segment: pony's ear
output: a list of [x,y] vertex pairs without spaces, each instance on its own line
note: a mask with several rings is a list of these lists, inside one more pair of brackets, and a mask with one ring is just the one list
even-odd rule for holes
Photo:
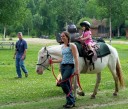
[[45,46],[44,49],[45,52],[47,50]]

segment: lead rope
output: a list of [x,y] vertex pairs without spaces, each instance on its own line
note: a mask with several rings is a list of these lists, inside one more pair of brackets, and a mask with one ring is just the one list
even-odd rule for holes
[[77,78],[77,81],[79,86],[82,92],[82,88],[80,82],[79,75],[74,73],[75,74],[73,74],[68,78],[66,80],[60,81],[58,80],[54,72],[54,69],[53,64],[50,63],[52,69],[52,73],[55,78],[60,85],[63,81],[64,82],[70,80],[71,89],[70,90],[68,94],[67,93],[67,98],[69,96],[72,91],[73,87],[72,89],[72,80],[73,76],[75,76],[76,74]]

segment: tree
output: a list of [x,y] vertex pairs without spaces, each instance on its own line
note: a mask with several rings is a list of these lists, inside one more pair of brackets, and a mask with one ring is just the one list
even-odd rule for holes
[[85,15],[84,8],[85,8],[86,0],[54,0],[53,6],[52,10],[53,9],[55,10],[56,18],[57,23],[59,28],[59,31],[62,31],[66,25],[66,24],[71,23],[76,23],[79,19]]
[[34,1],[35,0],[29,0],[28,4],[27,5],[27,9],[28,7],[31,11],[32,15],[36,14],[36,5]]
[[97,0],[88,0],[86,4],[85,5],[86,9],[85,7],[86,16],[92,18],[102,19],[102,17],[106,14],[104,13],[105,11],[103,7],[99,7],[97,3]]
[[126,19],[128,19],[128,1],[126,0],[124,0],[122,4],[121,3],[123,13],[124,13]]
[[110,1],[112,0],[106,0],[108,1],[104,0],[100,1],[102,0],[97,0],[97,1],[99,5],[100,6],[104,7],[106,11],[105,10],[106,16],[106,18],[109,18],[110,30],[110,41],[111,43],[111,38],[112,28],[116,28],[114,27],[118,28],[118,36],[119,34],[119,30],[120,24],[121,26],[124,22],[126,17],[125,10],[124,12],[123,8],[125,5],[125,9],[127,5],[128,7],[127,0],[114,0]]
[[43,1],[42,1],[39,6],[39,11],[40,17],[41,15],[43,20],[42,31],[43,29],[43,34],[48,35],[52,34],[56,28],[55,16],[54,12],[55,13],[52,7],[52,2],[47,0]]
[[125,28],[126,33],[126,37],[128,40],[128,10],[127,6],[128,8],[128,4],[127,0],[124,0],[123,4],[121,5],[123,5],[122,8],[123,11],[125,16],[125,27],[126,29]]
[[27,9],[26,14],[23,24],[24,29],[27,30],[28,36],[30,35],[30,30],[34,29],[33,28],[33,18],[32,14],[30,10],[28,10]]
[[34,29],[36,30],[36,34],[38,37],[42,35],[42,32],[41,32],[43,24],[43,17],[38,14],[35,14],[33,17]]
[[0,0],[0,22],[4,27],[4,34],[3,39],[5,38],[6,30],[6,26],[8,25],[12,25],[18,22],[19,22],[23,21],[26,9],[25,6],[26,8],[26,4],[27,0]]

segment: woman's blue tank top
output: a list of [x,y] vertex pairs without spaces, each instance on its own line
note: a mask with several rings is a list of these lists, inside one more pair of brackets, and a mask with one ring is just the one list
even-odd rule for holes
[[70,45],[69,46],[65,48],[66,47],[62,47],[62,54],[63,58],[61,64],[74,64],[74,60],[73,55],[71,50]]

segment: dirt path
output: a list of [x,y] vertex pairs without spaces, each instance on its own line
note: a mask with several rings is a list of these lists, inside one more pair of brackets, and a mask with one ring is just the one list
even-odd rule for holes
[[[111,44],[128,44],[128,42],[124,41],[112,41]],[[110,44],[110,41],[105,41],[109,44]]]
[[[99,107],[99,108],[103,107],[102,108],[110,106],[121,105],[123,105],[124,103],[124,105],[128,103],[128,99],[126,99],[122,101],[110,102],[109,102],[105,104],[96,104],[90,105],[88,106],[83,104],[83,105],[79,107],[79,106],[72,108],[75,109],[94,109]],[[34,103],[35,103],[35,101],[31,101],[29,102],[24,102],[10,103],[9,104],[0,106],[0,108],[8,107],[12,107],[18,105],[28,105]],[[61,100],[66,98],[60,97],[54,97],[49,99],[45,99],[38,101],[38,103],[42,103],[47,102],[45,103],[50,102],[56,100]]]
[[35,38],[25,38],[25,39],[28,43],[35,44],[51,44],[49,43],[57,44],[57,41],[54,39],[47,39]]
[[[120,105],[124,105],[128,103],[128,99],[123,99],[123,101],[119,99],[118,101],[114,101],[114,98],[113,101],[105,103],[96,103],[88,105],[87,104],[79,105],[81,106],[75,105],[77,106],[72,109],[91,109],[100,108],[104,108],[110,106]],[[12,107],[14,106],[14,107],[18,105],[22,106],[25,105],[23,106],[28,105],[40,103],[44,104],[45,103],[57,101],[64,100],[65,99],[64,95],[63,97],[61,96],[57,96],[59,97],[54,97],[41,99],[37,101],[33,101],[25,102],[21,101],[23,102],[12,103],[8,103],[1,106],[0,107],[0,108],[4,108],[7,107],[5,108]],[[99,92],[99,94],[102,94],[109,91],[102,91],[104,92]],[[92,93],[86,93],[86,97],[88,94],[88,96]],[[45,108],[41,107],[41,109],[48,109],[50,108]],[[53,105],[50,106],[53,106],[53,108],[50,109],[54,109],[54,104],[53,102]],[[58,108],[55,106],[57,109],[61,109],[59,108]],[[61,106],[61,104],[58,105]]]
[[119,105],[123,105],[124,103],[124,105],[128,103],[128,99],[125,99],[124,101],[110,102],[109,102],[105,104],[94,104],[91,106],[82,106],[78,108],[81,109],[94,109],[99,107],[100,109],[102,106],[102,109],[105,107]]
[[[33,44],[58,44],[56,40],[57,39],[50,39],[36,38],[23,38],[28,42],[26,43]],[[119,40],[115,41],[113,41],[112,39],[111,44],[128,44],[128,42],[126,41],[117,41]],[[14,42],[15,41],[19,40],[17,38],[13,38]],[[107,40],[106,43],[110,44],[110,41]],[[10,40],[8,39],[7,39],[5,40]]]
[[[25,38],[25,39],[28,43],[35,44],[48,44],[52,43],[53,44],[57,44],[57,43],[56,39],[49,39],[35,38]],[[128,42],[124,41],[112,41],[111,44],[128,44]],[[109,40],[108,42],[107,40],[106,43],[110,44]]]

